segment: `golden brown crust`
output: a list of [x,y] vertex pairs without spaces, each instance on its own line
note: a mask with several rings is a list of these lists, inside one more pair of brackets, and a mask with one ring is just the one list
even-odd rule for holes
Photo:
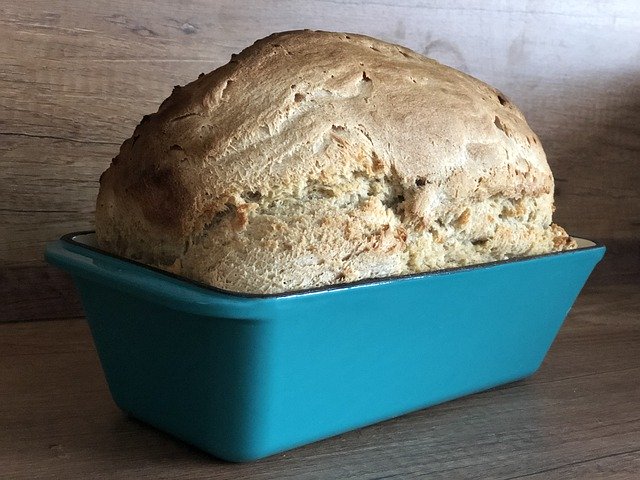
[[471,77],[397,45],[354,34],[306,31],[273,34],[232,57],[228,64],[183,87],[176,87],[155,114],[143,118],[101,179],[96,225],[99,244],[109,251],[175,270],[189,277],[228,289],[258,292],[274,292],[362,278],[405,273],[566,248],[569,238],[563,230],[551,225],[553,179],[537,136],[530,130],[521,112],[498,91]]

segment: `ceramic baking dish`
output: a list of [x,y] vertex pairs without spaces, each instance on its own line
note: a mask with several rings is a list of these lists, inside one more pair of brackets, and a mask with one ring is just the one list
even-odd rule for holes
[[245,462],[531,375],[537,370],[586,279],[606,249],[583,239],[578,250],[423,274],[367,281],[278,295],[244,295],[215,289],[100,251],[93,246],[93,233],[69,234],[46,247],[46,260],[71,273],[80,292],[86,315],[113,399],[123,411],[225,460]]

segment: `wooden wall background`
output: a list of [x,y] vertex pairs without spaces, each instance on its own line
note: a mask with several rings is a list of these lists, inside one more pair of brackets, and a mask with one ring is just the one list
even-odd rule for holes
[[227,62],[230,55],[270,32],[298,28],[313,28],[364,33],[405,45],[499,87],[521,107],[545,146],[557,183],[557,221],[572,233],[603,241],[611,250],[595,281],[638,280],[640,271],[640,2],[633,0],[601,1],[422,1],[304,0],[299,1],[191,0],[65,0],[1,1],[0,6],[0,273],[0,318],[6,321],[66,317],[79,312],[78,302],[66,276],[43,264],[43,245],[72,230],[91,229],[99,176],[143,114],[153,112],[173,87]]

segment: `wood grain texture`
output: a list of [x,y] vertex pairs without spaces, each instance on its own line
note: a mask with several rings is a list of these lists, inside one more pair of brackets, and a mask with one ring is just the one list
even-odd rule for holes
[[0,463],[4,477],[13,479],[34,478],[243,479],[348,479],[419,478],[556,479],[595,478],[635,479],[640,465],[640,384],[637,379],[640,374],[640,288],[637,284],[595,287],[581,296],[539,372],[531,378],[312,444],[254,463],[238,465],[221,462],[205,454],[120,413],[110,399],[85,321],[64,320],[0,325]]
[[0,303],[2,307],[2,315],[0,322],[30,321],[39,320],[81,317],[83,312],[77,292],[68,274],[52,266],[44,265],[17,265],[0,268]]
[[[270,32],[304,27],[364,33],[402,44],[465,71],[500,88],[520,106],[545,145],[557,182],[557,221],[574,234],[628,246],[634,256],[640,245],[640,3],[629,0],[550,2],[475,2],[317,0],[251,2],[247,0],[222,1],[116,0],[37,0],[30,2],[0,2],[0,158],[0,269],[25,265],[25,275],[32,275],[31,267],[41,265],[44,244],[68,231],[92,228],[97,179],[144,113],[153,112],[176,84],[183,84],[228,61],[230,55]],[[22,289],[27,295],[37,303],[38,292]],[[638,265],[638,261],[619,261],[618,265]],[[627,271],[640,277],[640,269]]]

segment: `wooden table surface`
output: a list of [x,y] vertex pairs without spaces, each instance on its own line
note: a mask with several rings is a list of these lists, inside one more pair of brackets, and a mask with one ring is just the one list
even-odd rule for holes
[[512,479],[583,478],[640,478],[640,283],[587,286],[574,307],[540,370],[531,378],[371,426],[249,464],[224,463],[124,415],[113,405],[84,319],[71,319],[0,324],[0,473],[0,478],[142,478],[225,479],[229,478],[277,479],[488,478]]

